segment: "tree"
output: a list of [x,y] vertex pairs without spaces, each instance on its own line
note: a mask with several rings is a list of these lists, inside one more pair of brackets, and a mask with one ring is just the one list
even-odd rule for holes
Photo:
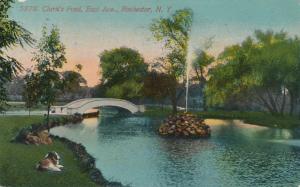
[[90,89],[90,93],[93,98],[106,97],[105,94],[106,90],[107,90],[106,86],[100,83],[100,84],[95,85],[95,86]]
[[158,102],[162,102],[162,100],[166,98],[171,96],[173,92],[175,92],[177,84],[177,82],[175,78],[169,75],[164,73],[160,73],[153,71],[152,71],[145,77],[144,82],[143,93],[145,97],[148,97],[153,99],[157,101]]
[[114,85],[111,87],[106,91],[106,95],[107,97],[123,99],[133,99],[141,97],[141,92],[143,85],[142,83],[139,83],[133,80],[128,80],[116,85]]
[[47,118],[48,132],[50,128],[49,123],[49,117],[51,104],[52,106],[56,100],[57,96],[60,94],[64,87],[64,82],[61,78],[59,71],[67,61],[65,55],[65,48],[64,44],[60,41],[60,37],[59,30],[56,26],[54,26],[48,31],[46,27],[43,27],[42,33],[42,37],[38,44],[38,51],[34,53],[34,57],[33,60],[37,62],[36,68],[37,70],[37,76],[39,80],[39,89],[40,103],[47,105]]
[[86,85],[87,83],[86,79],[78,72],[72,71],[64,71],[62,74],[63,79],[65,82],[64,81],[65,88],[64,86],[64,91],[73,92],[74,92],[81,88],[81,86]]
[[71,92],[75,92],[79,90],[82,86],[86,86],[87,84],[87,82],[85,78],[80,74],[80,72],[82,69],[83,68],[81,64],[78,64],[74,67],[76,67],[76,70],[74,71],[64,71],[62,74],[62,75],[64,82],[64,91]]
[[[8,95],[13,96],[22,96],[22,92],[24,87],[25,82],[24,80],[24,76],[22,76],[18,75],[18,76],[13,77],[12,81],[6,84],[6,90]],[[16,99],[18,99],[17,97]]]
[[[188,46],[189,36],[191,30],[193,14],[191,9],[181,9],[183,10],[178,10],[169,18],[163,18],[157,19],[153,21],[150,27],[154,37],[157,41],[162,42],[167,53],[167,55],[161,58],[161,64],[160,62],[161,67],[164,71],[166,73],[171,76],[179,82],[179,81],[184,79],[184,74],[187,66],[186,61],[187,54],[188,50]],[[170,97],[173,107],[173,112],[176,113],[177,111],[177,93],[176,88]]]
[[192,65],[196,75],[196,77],[200,85],[202,98],[203,98],[203,110],[206,111],[207,111],[206,97],[204,93],[204,89],[207,81],[207,79],[205,75],[205,70],[206,70],[208,65],[209,65],[215,61],[214,57],[208,54],[204,51],[201,50],[197,52],[197,56]]
[[75,67],[77,72],[80,72],[83,68],[82,64],[76,64]]
[[12,19],[8,15],[8,11],[14,1],[12,0],[2,0],[0,3],[0,112],[3,111],[6,104],[7,96],[6,90],[4,86],[6,83],[11,81],[13,77],[17,75],[23,68],[21,64],[17,60],[12,57],[8,56],[5,52],[6,49],[14,47],[19,45],[23,47],[25,43],[31,45],[34,41],[31,36],[31,33],[25,29]]
[[290,100],[290,105],[289,114],[293,116],[294,112],[295,106],[297,106],[300,95],[300,53],[300,39],[297,37],[294,38],[289,40],[289,48],[287,48],[288,52],[285,57],[289,59],[290,59],[290,67],[287,73],[286,78],[286,82],[285,82],[288,92]]
[[107,50],[100,54],[100,64],[102,71],[102,86],[106,88],[106,96],[111,96],[109,97],[115,96],[119,98],[126,98],[128,99],[138,97],[140,96],[140,92],[142,85],[142,81],[147,72],[147,64],[145,63],[143,58],[138,51],[124,47],[113,49],[109,51]]
[[28,110],[30,117],[31,108],[37,105],[39,97],[39,79],[36,74],[32,72],[29,72],[25,75],[24,80],[25,82],[23,90],[23,98],[25,101],[25,105]]
[[[210,72],[210,79],[206,91],[207,96],[210,97],[210,104],[220,104],[231,98],[237,99],[243,96],[250,98],[273,114],[283,114],[285,110],[287,97],[288,94],[297,97],[299,85],[298,85],[297,81],[299,81],[299,65],[300,59],[299,42],[298,38],[289,38],[286,33],[283,32],[275,33],[271,31],[264,32],[256,30],[254,39],[249,37],[244,41],[242,43],[227,47],[220,56],[220,59],[224,61],[224,63],[219,65]],[[295,101],[291,96],[291,109]]]
[[87,88],[87,82],[86,80],[79,72],[75,71],[65,71],[62,73],[62,77],[64,82],[63,94],[65,98],[70,99],[70,98],[73,99],[77,97],[82,97],[83,92],[86,92],[83,90]]

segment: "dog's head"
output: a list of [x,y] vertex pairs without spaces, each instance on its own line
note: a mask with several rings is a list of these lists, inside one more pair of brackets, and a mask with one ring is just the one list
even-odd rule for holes
[[50,152],[44,157],[46,158],[53,159],[51,160],[59,161],[60,159],[60,157],[57,152],[53,151],[51,152]]

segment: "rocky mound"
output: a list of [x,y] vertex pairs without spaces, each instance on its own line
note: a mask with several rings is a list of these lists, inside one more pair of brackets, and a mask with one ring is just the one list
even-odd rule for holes
[[24,138],[24,143],[27,144],[31,144],[38,145],[42,144],[49,145],[53,143],[51,138],[48,136],[50,136],[48,132],[46,131],[39,131],[41,132],[36,132],[34,133],[30,132],[27,134],[25,140]]
[[[16,136],[12,141],[28,144],[32,144],[36,145],[45,144],[47,145],[52,144],[52,140],[48,131],[47,132],[48,126],[46,123],[39,123],[37,124],[32,124],[31,126],[23,128]],[[51,128],[68,124],[75,124],[80,123],[83,119],[83,117],[79,114],[74,114],[76,115],[59,117],[54,118],[49,121],[49,127]]]
[[196,116],[192,114],[184,113],[185,114],[180,114],[173,116],[168,117],[160,127],[159,130],[160,135],[165,136],[186,137],[201,138],[205,138],[210,137],[211,131],[209,126],[205,124],[203,119],[200,119],[196,117]]

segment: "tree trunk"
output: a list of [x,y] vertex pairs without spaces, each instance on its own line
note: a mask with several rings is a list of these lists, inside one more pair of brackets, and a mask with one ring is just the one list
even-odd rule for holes
[[271,104],[272,110],[273,111],[275,112],[273,113],[279,113],[278,109],[277,108],[276,102],[274,100],[272,93],[270,93],[270,92],[267,88],[267,92],[269,103]]
[[47,110],[47,116],[46,121],[48,132],[50,132],[49,120],[50,112],[50,105],[48,105]]
[[257,94],[258,97],[257,97],[259,101],[260,104],[261,102],[261,105],[267,109],[272,115],[275,115],[276,113],[272,107],[267,101],[264,97],[265,96],[260,95],[258,91]]
[[207,96],[203,95],[203,111],[205,111],[206,113],[207,109],[207,104],[206,97]]
[[284,87],[283,98],[283,99],[280,111],[281,115],[285,114],[284,113],[284,111],[286,103],[286,90]]
[[203,111],[207,111],[207,102],[206,97],[204,92],[204,88],[206,83],[206,81],[204,77],[200,80],[202,80],[200,83],[201,94],[202,98],[202,102],[203,106],[201,107],[203,107]]
[[32,109],[28,108],[29,116],[31,116],[31,110]]
[[172,110],[173,114],[176,114],[177,112],[177,101],[176,92],[171,95]]
[[289,112],[290,116],[292,116],[294,112],[295,103],[295,99],[294,95],[290,92],[290,111]]

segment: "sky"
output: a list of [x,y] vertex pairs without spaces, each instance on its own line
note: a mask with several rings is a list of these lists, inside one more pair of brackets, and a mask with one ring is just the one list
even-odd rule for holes
[[[300,35],[300,0],[16,0],[16,1],[9,13],[11,17],[32,33],[34,38],[38,40],[41,36],[41,30],[44,25],[48,26],[55,25],[59,27],[61,34],[61,41],[65,43],[68,63],[63,70],[72,70],[76,64],[83,64],[82,75],[87,79],[89,87],[98,84],[101,76],[99,65],[100,65],[99,55],[104,51],[123,46],[129,47],[138,50],[145,59],[146,62],[150,62],[154,59],[161,56],[163,52],[162,45],[155,41],[149,29],[150,24],[154,19],[171,15],[174,11],[184,8],[191,8],[194,13],[194,17],[189,46],[189,60],[193,60],[193,54],[195,50],[203,48],[204,44],[209,38],[213,38],[213,44],[209,51],[212,55],[218,55],[226,46],[243,41],[247,36],[252,35],[254,31],[258,29],[263,30],[271,29],[275,31],[287,31],[291,36]],[[10,49],[9,53],[18,59],[27,68],[32,67],[35,63],[31,61],[34,48],[28,47],[23,48],[18,47]],[[134,8],[144,8],[144,12],[129,11]]]

